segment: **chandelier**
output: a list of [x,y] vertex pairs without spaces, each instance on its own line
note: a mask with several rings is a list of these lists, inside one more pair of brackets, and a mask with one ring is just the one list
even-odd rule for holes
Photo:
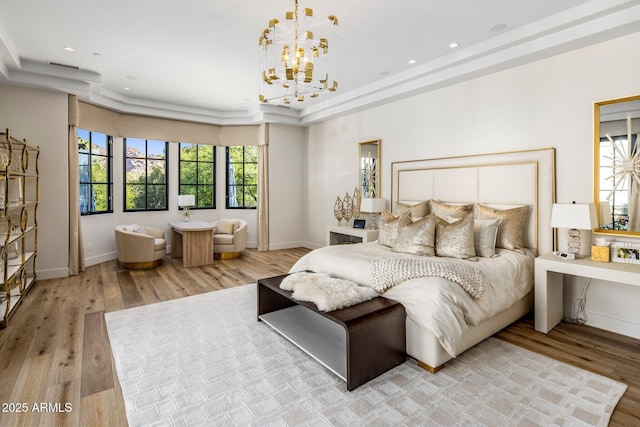
[[[286,12],[285,22],[281,22],[275,18],[269,21],[268,26],[263,32],[259,40],[260,60],[260,88],[259,101],[266,103],[275,103],[290,104],[292,99],[302,102],[306,96],[314,98],[323,92],[332,92],[337,90],[336,72],[337,54],[335,46],[338,20],[333,14],[325,21],[314,20],[312,8],[304,8],[299,16],[298,0],[295,0],[295,8],[293,12]],[[330,51],[329,36],[331,36],[331,56]]]

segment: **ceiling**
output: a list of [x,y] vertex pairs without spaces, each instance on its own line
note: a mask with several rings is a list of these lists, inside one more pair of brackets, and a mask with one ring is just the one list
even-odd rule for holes
[[21,85],[53,88],[78,95],[80,99],[120,111],[225,125],[276,122],[305,125],[458,82],[613,38],[640,31],[640,0],[405,0],[398,2],[383,0],[300,0],[300,6],[313,8],[315,16],[322,17],[334,14],[339,18],[338,91],[286,107],[258,103],[258,39],[270,18],[283,19],[285,11],[293,10],[293,0],[111,0],[1,0],[0,5],[0,84]]

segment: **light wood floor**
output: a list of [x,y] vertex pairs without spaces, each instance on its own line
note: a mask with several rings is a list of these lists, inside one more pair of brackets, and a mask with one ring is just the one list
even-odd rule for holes
[[[125,271],[114,261],[90,267],[79,276],[38,282],[25,299],[24,303],[10,320],[8,329],[0,330],[0,412],[0,426],[31,426],[46,425],[69,426],[127,426],[124,404],[114,366],[104,320],[103,313],[256,282],[260,278],[286,273],[297,259],[308,251],[303,248],[269,252],[245,251],[240,259],[219,261],[210,266],[184,269],[179,260],[167,257],[163,266],[150,271]],[[531,319],[525,318],[498,334],[500,338],[548,356],[626,383],[630,386],[614,413],[611,425],[618,426],[640,425],[640,341],[589,327],[561,324],[547,335],[534,332]]]

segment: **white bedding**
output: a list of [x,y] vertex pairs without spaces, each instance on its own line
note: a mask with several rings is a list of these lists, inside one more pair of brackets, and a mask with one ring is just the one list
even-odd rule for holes
[[422,260],[428,259],[471,264],[481,270],[486,279],[485,295],[475,300],[459,285],[448,280],[436,277],[415,278],[399,284],[387,290],[382,296],[402,303],[409,317],[422,327],[435,335],[444,349],[454,358],[459,352],[458,348],[464,334],[468,328],[505,310],[528,293],[533,287],[533,264],[534,256],[530,250],[524,255],[504,249],[495,249],[499,256],[492,258],[479,258],[478,262],[444,258],[432,258],[392,252],[389,248],[373,242],[361,244],[328,246],[314,250],[300,259],[289,271],[293,272],[306,270],[330,274],[334,277],[350,280],[362,285],[372,287],[371,264],[375,259],[386,258],[410,258]]

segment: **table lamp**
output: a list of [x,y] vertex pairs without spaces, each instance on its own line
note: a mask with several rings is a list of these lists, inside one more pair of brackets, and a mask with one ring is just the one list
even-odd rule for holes
[[185,221],[189,221],[189,207],[194,206],[195,206],[195,196],[193,195],[178,195],[178,206],[183,208],[183,212],[184,218]]
[[598,227],[595,205],[591,204],[576,204],[575,202],[570,204],[553,204],[551,220],[551,226],[555,228],[568,228],[568,246],[565,258],[569,259],[580,258],[581,252],[581,245],[585,243],[581,241],[581,230],[592,230]]
[[383,212],[385,208],[385,200],[380,198],[362,198],[360,206],[360,212],[370,213],[370,220],[367,229],[377,229],[376,214]]

